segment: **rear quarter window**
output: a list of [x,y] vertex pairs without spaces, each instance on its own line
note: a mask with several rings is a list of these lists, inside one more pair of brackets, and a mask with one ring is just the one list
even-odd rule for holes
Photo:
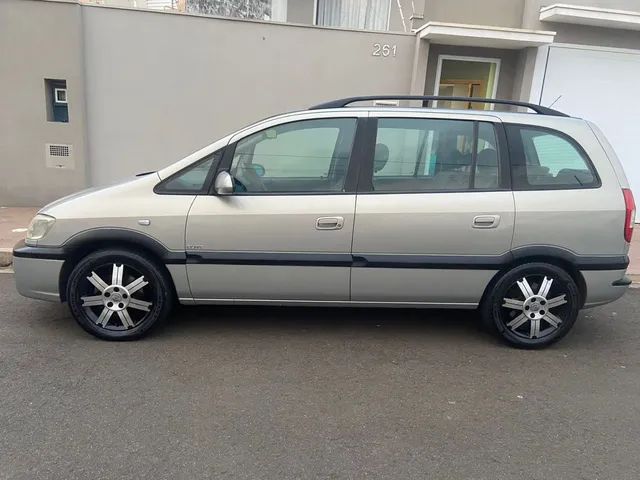
[[561,132],[541,127],[518,125],[505,125],[511,152],[511,165],[513,189],[560,189],[593,188],[599,186],[599,180],[591,162],[585,152],[576,141]]

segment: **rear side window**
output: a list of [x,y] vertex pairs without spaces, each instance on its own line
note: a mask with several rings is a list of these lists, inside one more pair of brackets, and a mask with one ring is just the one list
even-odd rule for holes
[[377,192],[403,192],[460,191],[475,189],[496,189],[499,185],[499,168],[497,142],[493,125],[489,123],[457,120],[402,118],[380,118],[378,122],[372,180],[373,190]]
[[584,152],[575,141],[561,133],[546,129],[527,126],[506,125],[507,133],[512,151],[511,160],[513,185],[514,189],[551,189],[588,188],[598,186],[598,179],[589,160]]

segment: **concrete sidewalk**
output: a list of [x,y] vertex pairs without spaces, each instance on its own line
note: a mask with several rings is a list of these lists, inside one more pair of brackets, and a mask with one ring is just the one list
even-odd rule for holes
[[[17,242],[25,237],[27,227],[31,219],[39,209],[35,207],[0,207],[0,267],[5,267],[11,264],[11,252],[13,247]],[[637,223],[629,253],[630,263],[627,273],[633,277],[635,281],[640,281],[640,224]]]

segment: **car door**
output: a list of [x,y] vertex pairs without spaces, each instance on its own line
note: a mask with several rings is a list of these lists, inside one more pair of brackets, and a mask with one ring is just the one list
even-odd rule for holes
[[370,139],[368,162],[364,164],[359,184],[353,245],[354,264],[351,284],[352,300],[358,302],[376,302],[429,303],[441,306],[472,307],[477,305],[487,284],[509,256],[514,226],[514,200],[510,190],[504,131],[499,119],[485,114],[458,114],[381,112],[369,121]]
[[234,136],[224,154],[219,170],[229,172],[234,180],[233,194],[224,196],[214,194],[197,196],[189,213],[186,227],[187,271],[193,297],[198,302],[203,303],[239,299],[245,301],[344,301],[349,299],[350,254],[355,208],[356,170],[351,158],[360,113],[338,112],[334,114],[318,112],[291,116],[261,123]]

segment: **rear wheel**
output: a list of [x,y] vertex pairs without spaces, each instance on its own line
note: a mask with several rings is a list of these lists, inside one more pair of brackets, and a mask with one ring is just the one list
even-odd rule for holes
[[579,309],[579,290],[573,278],[564,270],[554,265],[542,263],[532,263],[519,266],[508,272],[496,283],[483,305],[482,312],[484,321],[500,334],[502,338],[512,345],[523,348],[541,348],[551,344],[566,335],[576,321]]
[[72,313],[77,322],[88,332],[100,338],[110,340],[130,340],[140,338],[168,316],[172,303],[172,292],[170,283],[164,271],[146,257],[123,250],[103,250],[92,253],[78,263],[71,273],[67,286],[67,298]]

